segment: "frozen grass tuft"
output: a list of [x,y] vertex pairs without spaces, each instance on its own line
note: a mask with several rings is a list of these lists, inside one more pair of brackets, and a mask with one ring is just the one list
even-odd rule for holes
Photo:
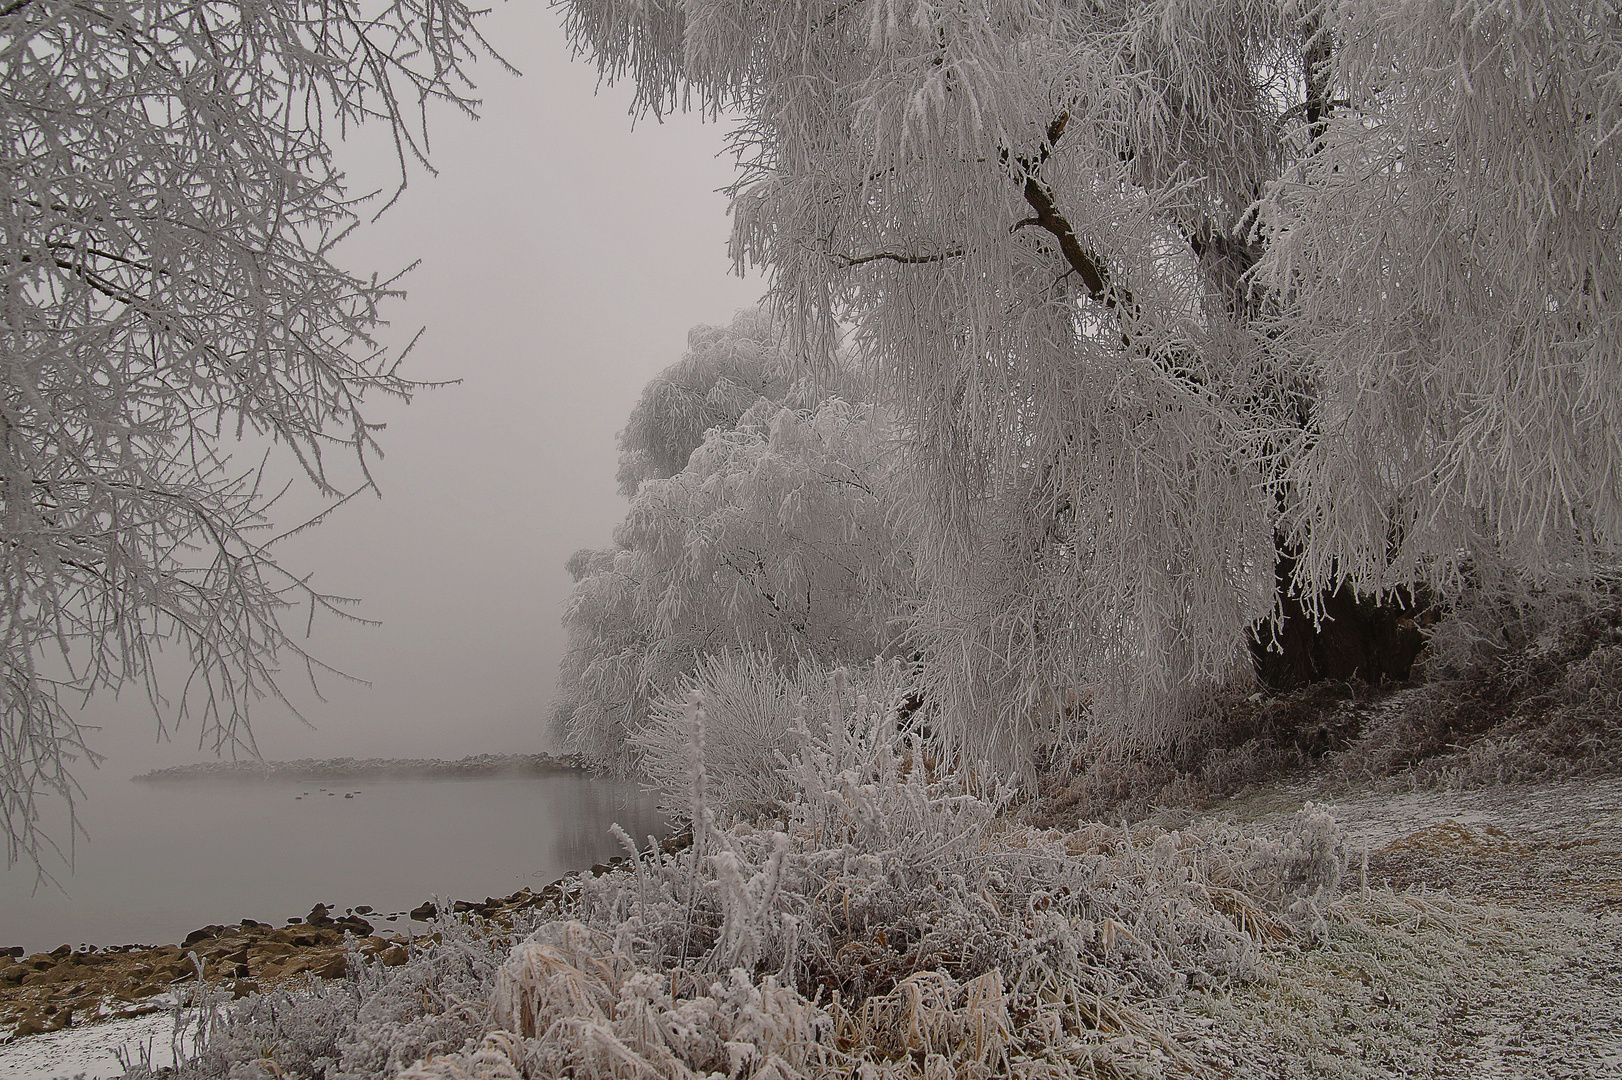
[[[466,922],[445,920],[439,932],[412,945],[405,964],[389,967],[352,953],[346,979],[324,981],[313,978],[303,987],[285,987],[232,1002],[216,990],[181,1005],[175,1022],[199,1029],[198,1051],[178,1066],[171,1080],[377,1080],[395,1075],[418,1059],[470,1049],[485,1031],[488,993],[510,942]],[[142,1080],[147,1071],[138,1066],[127,1073],[131,1080]]]

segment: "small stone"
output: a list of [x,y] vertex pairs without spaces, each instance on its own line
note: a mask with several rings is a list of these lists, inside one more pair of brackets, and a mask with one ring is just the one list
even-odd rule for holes
[[367,937],[372,934],[373,928],[371,924],[358,916],[350,915],[337,921],[337,926],[360,937]]
[[437,918],[437,910],[431,902],[425,902],[416,908],[412,909],[409,914],[412,919],[420,921],[425,921]]

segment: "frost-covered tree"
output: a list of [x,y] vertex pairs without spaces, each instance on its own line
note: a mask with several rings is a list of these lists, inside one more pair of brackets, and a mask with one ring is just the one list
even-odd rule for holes
[[824,355],[845,323],[877,366],[909,449],[904,499],[928,591],[917,623],[946,721],[976,751],[1020,765],[1051,722],[1086,714],[1133,738],[1175,733],[1178,700],[1262,646],[1262,670],[1282,682],[1328,674],[1400,675],[1417,642],[1396,620],[1419,590],[1444,597],[1487,563],[1522,575],[1583,577],[1612,570],[1622,535],[1617,215],[1622,205],[1622,28],[1614,5],[1593,0],[1091,0],[805,0],[742,5],[722,0],[565,0],[570,36],[608,78],[630,81],[645,112],[691,107],[737,116],[734,258],[766,268],[797,348]]
[[[910,557],[890,524],[889,484],[893,424],[883,409],[834,396],[838,387],[860,389],[861,377],[844,362],[824,379],[790,378],[779,368],[777,334],[759,312],[745,312],[728,328],[696,328],[685,357],[653,380],[622,435],[622,477],[641,476],[612,549],[577,552],[568,565],[576,583],[564,619],[568,640],[554,707],[554,729],[568,745],[591,759],[627,767],[634,751],[627,738],[646,722],[651,704],[697,668],[700,657],[744,648],[770,654],[789,665],[801,658],[830,663],[867,660],[894,645],[914,597]],[[649,448],[686,446],[706,417],[717,420],[690,451],[680,470],[663,477]],[[730,413],[744,387],[762,391],[741,413]]]
[[[466,67],[485,46],[460,0],[387,0],[379,4],[274,0],[251,4],[191,0],[13,0],[0,6],[0,794],[9,862],[41,854],[40,795],[73,796],[70,762],[90,755],[71,706],[88,693],[137,685],[161,717],[195,715],[215,750],[250,743],[249,704],[277,690],[279,663],[313,664],[280,622],[291,607],[341,614],[341,599],[315,592],[302,574],[280,567],[264,513],[283,487],[230,457],[235,447],[279,444],[315,489],[331,496],[369,486],[375,429],[363,409],[369,395],[406,395],[411,387],[371,336],[394,283],[349,273],[332,262],[332,247],[355,221],[356,203],[331,160],[331,139],[366,121],[392,132],[404,173],[426,146],[421,118],[434,101],[472,111]],[[154,655],[163,647],[184,658],[185,681],[167,698],[154,677]]]

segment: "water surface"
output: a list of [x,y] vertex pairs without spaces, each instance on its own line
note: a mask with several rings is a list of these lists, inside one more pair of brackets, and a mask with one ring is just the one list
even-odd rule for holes
[[165,783],[123,782],[96,785],[80,811],[91,836],[77,844],[74,872],[57,875],[67,894],[46,885],[35,890],[32,869],[20,865],[0,874],[0,946],[21,945],[30,953],[61,945],[179,942],[193,928],[249,918],[278,925],[322,902],[339,912],[364,903],[381,912],[405,911],[432,897],[478,900],[542,886],[562,875],[622,852],[608,828],[617,821],[642,842],[665,827],[651,799],[636,786],[577,774],[551,776],[337,782],[191,780]]

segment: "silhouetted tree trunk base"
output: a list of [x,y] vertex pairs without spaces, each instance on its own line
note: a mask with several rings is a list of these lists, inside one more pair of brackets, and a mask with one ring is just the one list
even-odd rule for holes
[[1401,590],[1383,602],[1357,594],[1347,586],[1321,596],[1322,618],[1315,622],[1293,587],[1295,562],[1289,555],[1279,554],[1276,566],[1276,579],[1283,616],[1281,625],[1261,624],[1251,645],[1253,664],[1260,680],[1274,691],[1288,691],[1327,680],[1346,681],[1357,680],[1372,684],[1407,681],[1425,639],[1428,604],[1407,590]]

